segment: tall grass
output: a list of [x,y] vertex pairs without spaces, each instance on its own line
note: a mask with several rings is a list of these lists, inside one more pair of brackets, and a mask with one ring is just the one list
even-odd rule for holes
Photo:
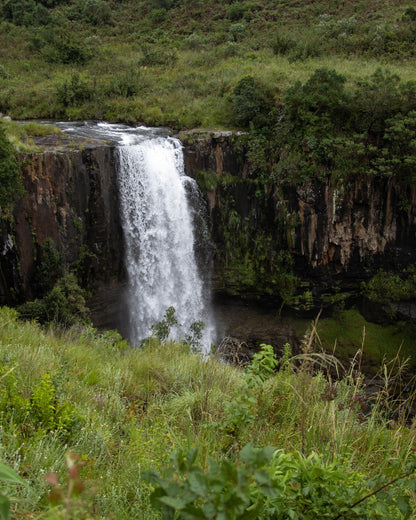
[[[28,489],[4,489],[12,498],[15,517],[62,518],[65,506],[51,508],[47,498],[51,487],[43,477],[53,471],[64,487],[68,471],[65,464],[65,454],[70,450],[81,458],[80,475],[86,489],[79,497],[74,497],[72,507],[76,518],[158,518],[149,503],[150,485],[142,478],[143,472],[151,467],[159,469],[168,464],[170,452],[198,445],[200,449],[200,463],[207,465],[208,457],[233,460],[243,444],[272,445],[287,451],[318,452],[328,461],[342,460],[365,474],[397,474],[411,458],[416,436],[408,417],[388,407],[394,401],[383,394],[373,400],[366,394],[362,378],[356,368],[340,379],[331,379],[336,361],[312,350],[313,337],[307,336],[303,355],[293,358],[286,352],[276,373],[255,387],[248,385],[243,369],[225,364],[214,356],[203,357],[190,351],[188,345],[149,339],[141,349],[130,349],[117,333],[98,334],[94,329],[75,327],[66,331],[46,330],[33,323],[18,322],[14,311],[3,307],[0,311],[0,397],[3,409],[1,416],[0,458],[29,482]],[[46,427],[33,412],[31,401],[45,374],[49,374],[56,395],[52,403],[44,396],[44,406],[58,409],[68,405],[72,421],[64,423],[54,411],[52,427]],[[7,406],[7,396],[13,400],[14,408]]]

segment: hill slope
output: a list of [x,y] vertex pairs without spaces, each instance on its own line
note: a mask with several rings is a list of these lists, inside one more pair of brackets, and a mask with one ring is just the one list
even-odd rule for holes
[[416,11],[406,1],[332,2],[280,1],[276,0],[219,2],[215,1],[159,0],[118,2],[109,0],[65,1],[3,0],[0,4],[0,110],[16,118],[95,118],[171,126],[176,128],[205,127],[231,127],[236,125],[228,97],[243,75],[254,75],[272,88],[278,100],[295,80],[306,80],[315,69],[324,66],[345,74],[350,82],[373,73],[379,65],[386,66],[406,80],[416,77],[414,60],[416,32]]

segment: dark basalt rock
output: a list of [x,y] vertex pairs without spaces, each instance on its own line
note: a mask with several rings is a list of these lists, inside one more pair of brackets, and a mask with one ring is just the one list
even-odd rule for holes
[[[352,178],[340,185],[330,179],[306,182],[296,186],[271,184],[261,205],[256,195],[253,174],[244,146],[235,134],[218,132],[182,134],[186,173],[196,179],[200,171],[210,171],[220,180],[222,175],[230,175],[239,180],[227,188],[235,203],[235,209],[243,220],[249,217],[258,232],[267,221],[272,236],[277,236],[282,214],[291,216],[293,223],[288,232],[289,249],[294,261],[294,272],[309,283],[316,302],[330,288],[337,285],[340,290],[358,293],[360,281],[368,279],[380,268],[396,271],[416,262],[416,188],[390,178]],[[106,325],[113,321],[125,278],[123,237],[119,213],[119,198],[113,146],[91,142],[75,143],[60,136],[52,136],[42,142],[46,151],[21,155],[25,193],[16,205],[11,222],[2,222],[0,229],[0,303],[9,305],[35,297],[33,280],[37,250],[50,237],[70,268],[82,264],[83,282],[93,294],[90,305],[95,311],[95,323]],[[220,188],[205,193],[217,261],[224,253],[220,231],[220,217],[223,206]],[[277,295],[253,293],[251,297],[263,302],[275,301]],[[412,318],[415,312],[413,308],[402,313]]]

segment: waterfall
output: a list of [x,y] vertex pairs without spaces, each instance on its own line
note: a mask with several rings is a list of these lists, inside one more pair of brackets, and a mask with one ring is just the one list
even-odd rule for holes
[[215,333],[204,282],[198,270],[195,252],[195,241],[192,209],[188,197],[198,190],[195,181],[184,175],[183,154],[180,142],[176,139],[151,136],[139,138],[125,133],[122,144],[118,148],[118,168],[122,223],[125,237],[126,257],[125,261],[128,278],[127,294],[129,314],[129,338],[132,344],[139,344],[142,339],[149,336],[152,325],[162,320],[167,309],[173,306],[178,324],[170,333],[173,339],[185,338],[192,323],[202,320],[205,324],[201,345],[205,352],[209,349]]

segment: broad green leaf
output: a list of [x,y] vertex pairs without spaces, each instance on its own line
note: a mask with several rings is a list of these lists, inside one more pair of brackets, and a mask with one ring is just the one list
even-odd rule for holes
[[173,508],[174,509],[179,510],[183,509],[186,505],[186,502],[178,498],[174,498],[169,496],[165,496],[163,497],[159,497],[158,500],[166,505]]
[[0,462],[0,480],[2,480],[6,482],[15,483],[26,485],[26,483],[16,472],[6,465]]
[[207,492],[206,479],[203,474],[199,474],[194,472],[189,475],[189,484],[191,491],[195,493],[199,496],[203,497],[205,496]]

